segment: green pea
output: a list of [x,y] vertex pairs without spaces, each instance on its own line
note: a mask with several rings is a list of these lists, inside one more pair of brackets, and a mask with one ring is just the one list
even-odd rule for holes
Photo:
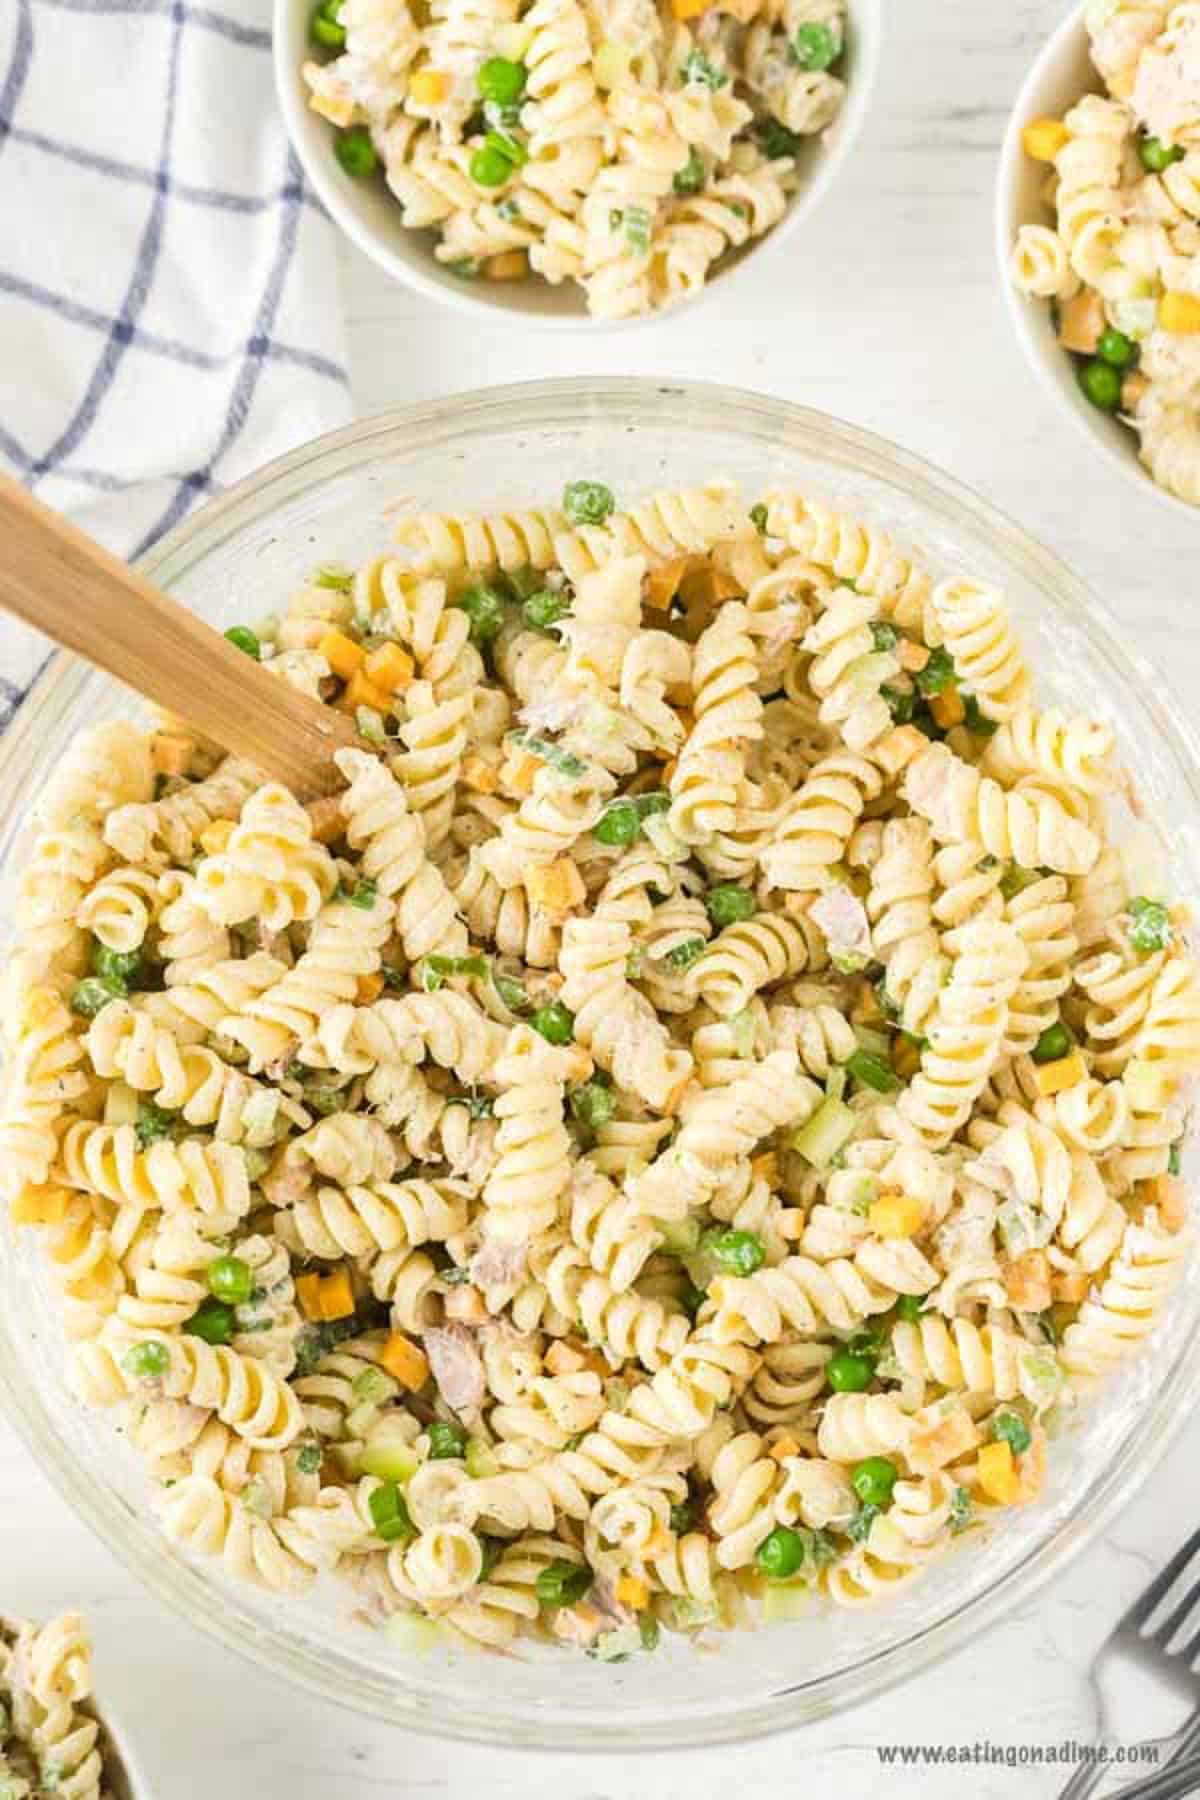
[[142,968],[142,955],[140,950],[124,953],[112,950],[97,942],[93,948],[90,960],[91,973],[103,979],[111,979],[120,983],[126,988],[134,986]]
[[915,1323],[923,1316],[923,1301],[920,1296],[909,1294],[903,1294],[898,1297],[895,1310],[899,1319],[911,1323]]
[[477,88],[483,99],[504,106],[513,105],[524,92],[528,71],[522,63],[501,57],[491,57],[482,64],[477,75]]
[[724,1274],[741,1277],[748,1276],[760,1268],[765,1260],[765,1249],[761,1239],[754,1233],[744,1230],[732,1230],[713,1235],[706,1234],[700,1246],[718,1265]]
[[228,1345],[232,1340],[236,1323],[233,1307],[213,1296],[204,1300],[191,1318],[184,1322],[182,1329],[187,1334],[196,1336],[211,1345]]
[[609,846],[624,847],[633,843],[641,833],[641,815],[637,806],[631,801],[619,800],[607,807],[594,828],[594,835],[599,842]]
[[1140,138],[1138,145],[1138,154],[1143,165],[1149,172],[1160,173],[1184,156],[1184,149],[1179,146],[1168,146],[1155,136],[1147,135]]
[[379,159],[368,130],[363,126],[354,126],[339,132],[335,142],[335,154],[340,165],[347,173],[356,178],[364,178],[374,173],[378,166]]
[[492,151],[505,158],[513,168],[519,168],[528,162],[528,152],[522,141],[506,132],[490,130],[485,134],[484,151]]
[[159,1377],[167,1371],[170,1363],[170,1354],[165,1344],[157,1341],[145,1341],[132,1346],[122,1360],[122,1368],[134,1379],[150,1379]]
[[1041,1033],[1031,1053],[1035,1063],[1042,1064],[1058,1060],[1066,1056],[1070,1051],[1072,1039],[1067,1027],[1061,1021],[1053,1024]]
[[1009,1443],[1014,1455],[1019,1456],[1025,1453],[1032,1445],[1032,1434],[1024,1418],[1014,1411],[1006,1411],[996,1415],[991,1426],[993,1440]]
[[823,71],[831,67],[841,53],[842,46],[839,34],[827,23],[808,23],[800,25],[791,41],[790,48],[793,60],[802,69],[812,71]]
[[460,1459],[466,1455],[467,1435],[462,1426],[455,1422],[434,1420],[428,1427],[429,1451],[429,1460]]
[[830,1358],[826,1365],[826,1374],[830,1387],[836,1392],[858,1392],[867,1389],[874,1375],[875,1365],[871,1358],[846,1351],[839,1351]]
[[804,1561],[804,1543],[799,1533],[785,1526],[780,1526],[771,1531],[760,1546],[757,1555],[758,1568],[771,1580],[787,1580],[799,1571]]
[[671,1531],[677,1535],[684,1535],[692,1529],[694,1522],[694,1511],[690,1502],[672,1504],[670,1510],[669,1521]]
[[309,35],[312,42],[319,47],[331,50],[342,50],[346,45],[346,32],[340,21],[341,0],[321,0],[310,15]]
[[1106,363],[1121,370],[1126,367],[1136,358],[1137,346],[1127,335],[1110,327],[1102,334],[1097,345],[1097,355]]
[[571,613],[571,605],[567,595],[545,588],[529,596],[523,603],[522,612],[525,623],[532,629],[545,633]]
[[514,167],[513,162],[489,141],[484,146],[473,153],[469,163],[470,178],[476,185],[487,188],[501,187],[511,177]]
[[1160,950],[1165,947],[1170,935],[1170,920],[1168,910],[1162,903],[1141,896],[1131,899],[1124,910],[1131,921],[1129,929],[1129,939],[1134,948],[1144,953]]
[[534,1585],[539,1605],[546,1607],[570,1607],[581,1601],[591,1588],[594,1578],[592,1570],[585,1564],[577,1564],[564,1560],[554,1560],[539,1572]]
[[503,598],[494,588],[481,584],[464,591],[455,602],[467,615],[470,622],[469,636],[472,642],[477,645],[486,644],[496,637],[504,623],[505,613]]
[[851,1483],[861,1503],[879,1506],[886,1505],[890,1499],[894,1485],[898,1477],[897,1466],[889,1459],[882,1456],[872,1456],[858,1463],[852,1471]]
[[1092,404],[1102,410],[1113,412],[1119,408],[1122,383],[1120,373],[1107,363],[1095,358],[1083,364],[1079,374],[1080,385],[1085,395]]
[[319,1472],[323,1459],[323,1454],[321,1448],[318,1444],[304,1444],[298,1450],[296,1456],[296,1467],[298,1472],[302,1474],[313,1474]]
[[257,634],[247,626],[237,624],[225,631],[224,636],[232,645],[255,660],[261,660],[261,645]]
[[369,1496],[368,1505],[375,1533],[385,1542],[411,1539],[417,1535],[404,1498],[397,1483],[393,1479],[382,1483]]
[[556,1001],[539,1009],[530,1016],[530,1025],[552,1045],[565,1045],[573,1040],[574,1015],[561,1002]]
[[698,192],[703,187],[706,173],[704,161],[694,146],[689,152],[688,159],[673,175],[673,189],[677,194],[688,195]]
[[705,897],[704,905],[712,922],[718,929],[751,918],[758,910],[757,901],[752,891],[736,883],[721,883],[711,888]]
[[587,480],[577,480],[566,485],[563,494],[563,510],[569,522],[575,526],[592,525],[603,525],[615,509],[615,499],[611,490],[603,483]]
[[71,994],[70,1003],[71,1010],[81,1016],[93,1018],[114,999],[124,997],[127,991],[124,983],[113,978],[87,977],[76,984]]
[[249,1265],[241,1258],[228,1253],[217,1258],[209,1265],[207,1276],[210,1293],[217,1299],[231,1306],[243,1305],[249,1300],[254,1287],[253,1273]]
[[135,1124],[135,1133],[139,1146],[144,1150],[153,1142],[168,1136],[172,1131],[175,1121],[175,1114],[159,1107],[151,1102],[142,1102],[139,1106]]
[[594,1079],[572,1089],[569,1098],[570,1109],[574,1117],[588,1129],[597,1130],[612,1118],[615,1107],[615,1100],[611,1088]]

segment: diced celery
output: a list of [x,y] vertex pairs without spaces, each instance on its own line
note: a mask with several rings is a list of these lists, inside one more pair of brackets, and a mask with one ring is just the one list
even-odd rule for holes
[[378,1405],[397,1396],[400,1385],[380,1367],[372,1365],[365,1369],[353,1380],[352,1391],[357,1400]]
[[480,1437],[470,1437],[467,1443],[464,1460],[465,1468],[468,1475],[476,1479],[483,1479],[499,1473],[499,1466],[490,1448]]
[[691,1255],[698,1249],[702,1232],[701,1221],[696,1217],[688,1217],[679,1221],[654,1220],[655,1224],[663,1239],[662,1248],[667,1252],[681,1257]]
[[805,1124],[794,1130],[788,1137],[789,1146],[807,1159],[814,1167],[824,1168],[853,1135],[857,1116],[839,1099],[829,1096]]
[[378,1419],[379,1407],[369,1400],[360,1404],[347,1413],[345,1423],[348,1434],[354,1438],[364,1438]]
[[1164,1067],[1135,1059],[1128,1063],[1124,1072],[1123,1082],[1130,1105],[1134,1112],[1145,1113],[1161,1111],[1170,1095],[1172,1085],[1170,1077]]
[[381,1436],[364,1446],[358,1459],[363,1471],[382,1480],[390,1480],[404,1486],[420,1466],[420,1459],[408,1443],[400,1439]]
[[261,1144],[269,1141],[274,1128],[281,1097],[278,1090],[264,1088],[252,1093],[242,1108],[242,1124],[248,1139],[255,1140]]
[[647,816],[642,823],[643,833],[655,850],[668,861],[681,861],[687,858],[690,849],[677,836],[670,827],[665,812]]
[[834,1066],[829,1069],[825,1082],[825,1091],[828,1097],[840,1100],[844,1095],[846,1084],[846,1072],[841,1066]]
[[1022,1379],[1022,1391],[1035,1407],[1042,1409],[1051,1404],[1058,1396],[1064,1380],[1063,1372],[1053,1351],[1048,1348],[1030,1347],[1021,1351],[1019,1359]]
[[804,1615],[810,1604],[811,1590],[804,1582],[771,1584],[767,1586],[762,1603],[762,1616],[764,1624],[775,1624],[795,1621]]
[[620,1661],[643,1648],[641,1633],[636,1622],[631,1623],[598,1636],[591,1652],[595,1659],[604,1662]]
[[385,1621],[382,1628],[387,1638],[406,1654],[421,1656],[429,1654],[441,1641],[440,1625],[436,1621],[415,1613],[402,1612],[390,1615]]
[[1010,1256],[1018,1257],[1030,1250],[1040,1248],[1049,1240],[1051,1229],[1048,1220],[1026,1203],[1011,1201],[1002,1204],[997,1214],[997,1229],[1004,1247]]

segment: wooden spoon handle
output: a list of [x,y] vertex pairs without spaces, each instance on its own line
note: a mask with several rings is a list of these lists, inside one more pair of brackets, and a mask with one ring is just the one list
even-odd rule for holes
[[0,478],[0,606],[170,711],[304,797],[335,791],[342,783],[332,757],[338,747],[361,744],[350,719],[273,676],[223,636],[7,477]]

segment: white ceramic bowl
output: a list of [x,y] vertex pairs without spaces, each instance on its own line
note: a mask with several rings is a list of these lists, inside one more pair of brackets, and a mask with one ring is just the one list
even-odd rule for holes
[[[656,313],[625,320],[594,320],[587,314],[584,294],[573,282],[553,286],[536,277],[517,283],[463,282],[435,260],[433,234],[403,227],[400,204],[381,181],[362,182],[343,172],[333,153],[334,130],[309,108],[300,68],[313,54],[307,37],[313,0],[274,0],[273,42],[277,93],[290,137],[307,177],[334,220],[357,246],[387,274],[429,298],[478,318],[514,317],[544,330],[596,332],[630,328],[664,315]],[[778,226],[752,243],[680,307],[694,305],[714,291],[724,292],[750,261],[795,242],[797,233],[830,189],[863,129],[873,94],[883,41],[883,0],[848,0],[848,26],[844,73],[848,87],[840,113],[826,133],[814,139],[800,161],[801,185]]]
[[1025,154],[1021,139],[1023,127],[1035,117],[1060,117],[1087,92],[1104,92],[1103,83],[1090,58],[1083,4],[1076,4],[1047,40],[1020,89],[1004,139],[998,171],[995,206],[996,249],[1002,290],[1021,346],[1037,380],[1110,463],[1144,493],[1148,491],[1173,510],[1196,516],[1197,509],[1158,486],[1138,457],[1136,436],[1116,419],[1091,405],[1080,389],[1075,359],[1057,343],[1049,302],[1019,293],[1010,273],[1011,252],[1022,223],[1054,223],[1040,196],[1048,169]]

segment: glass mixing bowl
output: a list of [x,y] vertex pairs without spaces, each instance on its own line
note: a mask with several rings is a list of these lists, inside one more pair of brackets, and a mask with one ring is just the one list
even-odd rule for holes
[[[707,1653],[669,1636],[656,1653],[611,1666],[540,1647],[488,1660],[450,1649],[413,1659],[351,1618],[352,1594],[335,1583],[307,1598],[282,1600],[226,1580],[217,1562],[187,1562],[158,1535],[141,1467],[106,1415],[86,1412],[71,1398],[53,1292],[32,1233],[15,1233],[0,1219],[0,1401],[65,1499],[162,1598],[229,1647],[325,1696],[410,1728],[499,1743],[569,1749],[690,1746],[749,1737],[853,1704],[976,1636],[1092,1540],[1152,1466],[1200,1391],[1200,1258],[1195,1260],[1148,1350],[1125,1367],[1055,1449],[1046,1495],[990,1537],[976,1536],[876,1609],[813,1609],[797,1622],[727,1637]],[[1151,819],[1169,822],[1173,892],[1200,904],[1200,765],[1195,737],[1146,663],[1063,564],[963,486],[886,442],[821,415],[754,395],[700,385],[588,379],[500,389],[415,407],[354,426],[280,460],[215,501],[159,545],[143,567],[219,627],[268,613],[318,560],[355,561],[381,548],[397,507],[468,510],[544,503],[573,476],[606,479],[622,498],[727,474],[753,492],[768,484],[804,490],[917,546],[934,569],[969,571],[1006,587],[1045,694],[1112,719]],[[0,747],[0,882],[10,885],[30,845],[24,817],[76,729],[137,708],[136,699],[106,678],[61,655],[52,660]]]

